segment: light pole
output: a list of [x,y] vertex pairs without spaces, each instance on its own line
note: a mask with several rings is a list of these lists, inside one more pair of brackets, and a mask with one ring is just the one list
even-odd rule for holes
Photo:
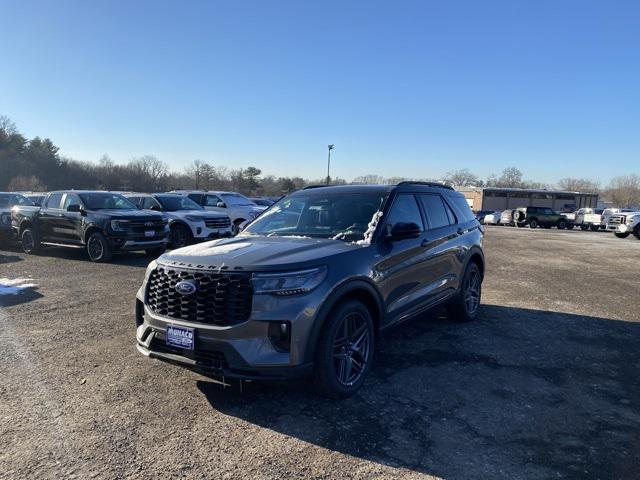
[[331,180],[330,173],[330,168],[331,152],[334,148],[334,144],[329,144],[328,147],[328,158],[327,171],[326,184],[329,185]]

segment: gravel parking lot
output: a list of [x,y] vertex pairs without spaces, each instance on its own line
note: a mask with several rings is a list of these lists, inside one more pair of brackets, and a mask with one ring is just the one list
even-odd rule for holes
[[486,244],[487,268],[483,294],[484,311],[480,321],[462,325],[450,323],[437,312],[397,327],[382,339],[373,373],[358,396],[342,402],[324,400],[308,392],[307,384],[246,384],[242,392],[237,387],[225,389],[197,374],[141,356],[134,347],[133,299],[149,259],[141,255],[117,257],[112,264],[91,264],[80,250],[49,249],[41,256],[26,256],[16,250],[0,250],[0,277],[38,284],[17,295],[0,295],[0,478],[432,478],[460,479],[637,478],[640,471],[640,240],[621,240],[607,233],[487,227]]

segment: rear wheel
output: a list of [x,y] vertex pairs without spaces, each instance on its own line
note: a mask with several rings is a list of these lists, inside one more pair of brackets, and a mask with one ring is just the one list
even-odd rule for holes
[[31,227],[27,227],[27,228],[23,230],[21,237],[21,245],[24,252],[28,254],[34,254],[38,252],[41,247],[40,240],[36,230]]
[[630,235],[629,234],[627,231],[626,233],[614,232],[615,236],[619,238],[626,238]]
[[586,231],[588,230],[589,226],[584,224],[583,224],[581,225],[580,226],[581,230]]
[[322,394],[331,398],[344,398],[354,395],[361,387],[371,367],[374,349],[374,325],[370,313],[364,304],[356,300],[349,300],[338,305],[327,318],[317,345],[314,366],[314,377],[315,385]]
[[573,230],[574,228],[574,224],[570,223],[568,224],[567,225],[567,229],[569,230]]
[[103,234],[99,232],[94,232],[88,237],[86,248],[90,261],[101,263],[110,261],[112,257],[112,250],[107,240]]
[[193,241],[193,237],[192,233],[190,229],[184,225],[180,224],[176,224],[171,226],[169,238],[171,246],[174,248],[180,248],[189,245]]
[[595,232],[600,230],[600,226],[598,225],[591,225],[590,228],[590,230]]
[[533,218],[529,220],[529,227],[533,229],[538,227],[538,223],[537,219]]
[[557,228],[563,230],[567,228],[567,224],[565,220],[560,220],[557,225]]
[[478,266],[476,263],[470,263],[467,268],[463,277],[461,287],[459,292],[453,300],[448,304],[447,309],[448,317],[452,320],[460,322],[468,322],[476,319],[479,313],[481,298],[482,275]]

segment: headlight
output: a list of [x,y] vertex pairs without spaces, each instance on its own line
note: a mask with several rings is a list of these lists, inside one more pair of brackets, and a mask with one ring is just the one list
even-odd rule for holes
[[114,231],[125,231],[125,227],[127,223],[126,221],[118,220],[112,220],[110,223],[111,229]]
[[156,269],[157,265],[157,261],[156,260],[152,260],[147,267],[145,274],[145,280],[147,280],[152,272],[152,271]]
[[200,216],[188,215],[184,217],[189,221],[194,222],[201,222],[205,220],[205,217]]
[[327,271],[326,267],[319,267],[305,270],[281,273],[254,274],[252,280],[255,295],[256,294],[270,294],[284,296],[306,293],[314,289],[325,279]]

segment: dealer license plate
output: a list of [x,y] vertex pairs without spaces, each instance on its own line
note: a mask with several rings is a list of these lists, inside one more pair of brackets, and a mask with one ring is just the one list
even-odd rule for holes
[[171,346],[191,350],[193,350],[195,341],[194,329],[172,325],[168,325],[166,333],[166,343]]

